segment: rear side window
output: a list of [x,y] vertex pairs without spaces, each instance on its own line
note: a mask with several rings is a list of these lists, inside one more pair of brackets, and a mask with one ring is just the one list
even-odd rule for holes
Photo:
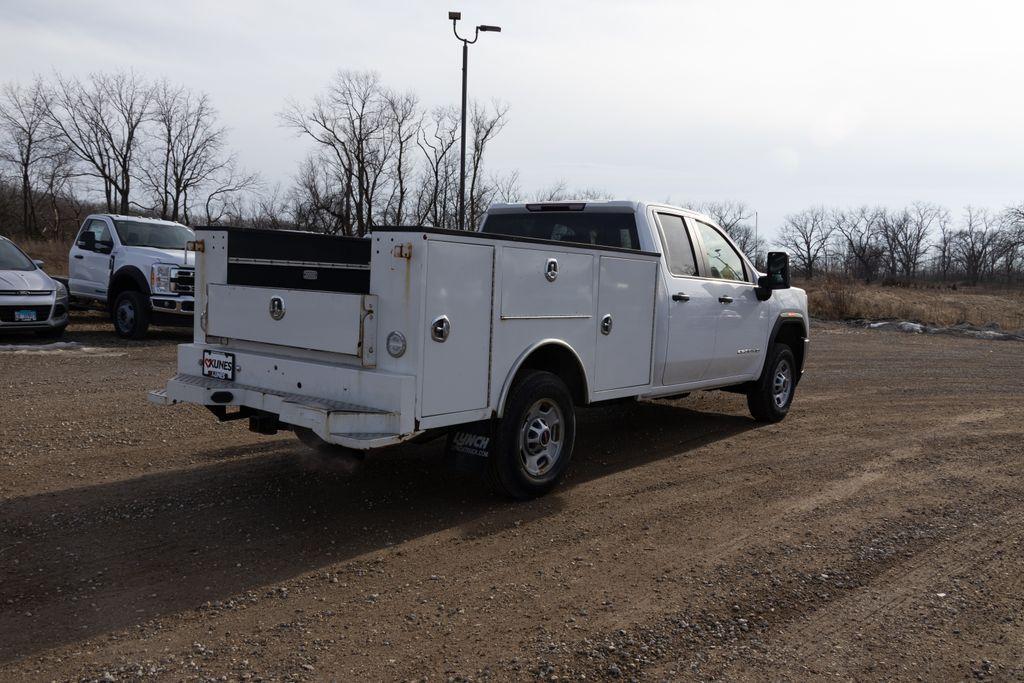
[[740,281],[746,280],[742,258],[718,230],[703,222],[695,221],[705,248],[707,263],[711,277],[720,279]]
[[684,222],[682,218],[676,215],[659,213],[658,218],[661,228],[663,241],[666,252],[666,258],[670,273],[677,276],[697,276],[697,270],[694,249]]
[[639,243],[634,215],[629,213],[571,212],[548,212],[489,214],[481,231],[485,233],[599,246],[639,250]]

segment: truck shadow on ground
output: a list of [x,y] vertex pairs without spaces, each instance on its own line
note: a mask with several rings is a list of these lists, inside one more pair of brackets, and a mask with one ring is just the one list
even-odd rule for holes
[[277,582],[428,534],[454,528],[478,535],[559,513],[572,489],[588,481],[666,458],[686,458],[698,447],[757,427],[748,417],[698,412],[655,402],[595,409],[581,413],[573,470],[557,495],[526,503],[511,503],[495,497],[478,478],[442,467],[443,441],[420,446],[406,446],[370,459],[356,472],[342,475],[305,458],[298,442],[281,440],[240,458],[240,449],[208,454],[214,462],[198,468],[148,475],[128,480],[13,499],[0,504],[0,661],[8,661],[52,647],[115,631],[158,617],[255,591],[260,596]]

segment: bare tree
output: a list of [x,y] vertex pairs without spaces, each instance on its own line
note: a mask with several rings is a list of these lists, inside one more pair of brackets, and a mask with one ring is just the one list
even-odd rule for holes
[[34,178],[40,164],[57,152],[46,124],[50,105],[50,94],[41,78],[37,78],[29,85],[24,87],[14,83],[5,84],[0,91],[0,160],[10,164],[15,168],[20,182],[21,218],[22,228],[27,236],[37,236],[39,232],[34,195]]
[[429,223],[438,227],[454,226],[457,220],[457,162],[452,152],[459,139],[459,116],[453,107],[439,107],[431,111],[417,142],[423,154],[425,166],[419,192],[417,215],[419,223]]
[[494,188],[484,183],[482,174],[484,153],[487,146],[506,124],[509,108],[507,104],[494,102],[490,111],[474,102],[471,109],[471,120],[472,140],[469,157],[469,165],[468,216],[465,228],[471,230],[476,228],[479,219],[489,204]]
[[334,78],[323,95],[316,97],[308,108],[292,102],[280,116],[284,123],[315,141],[325,151],[325,159],[335,167],[335,174],[342,182],[346,205],[345,231],[363,236],[375,221],[379,186],[394,152],[394,142],[389,135],[387,110],[378,74],[372,72],[341,71]]
[[779,245],[793,254],[796,267],[803,272],[808,279],[812,279],[819,268],[823,256],[835,229],[834,223],[829,220],[828,213],[824,207],[814,207],[786,216],[778,238]]
[[225,154],[226,128],[216,125],[216,112],[206,94],[196,94],[182,87],[171,86],[166,80],[155,85],[153,95],[151,136],[155,144],[149,158],[142,168],[144,182],[154,201],[153,211],[164,219],[189,222],[189,196],[196,195],[203,186],[210,183],[219,173],[235,163],[234,157]]
[[885,255],[885,250],[879,229],[878,210],[863,206],[852,210],[836,210],[832,212],[831,219],[834,228],[844,239],[847,256],[853,264],[858,276],[869,282],[876,277]]
[[212,176],[206,186],[208,189],[204,203],[205,220],[208,225],[215,225],[219,223],[227,216],[241,215],[243,198],[260,187],[259,175],[255,173],[250,173],[238,168],[236,162],[232,158]]
[[422,117],[416,95],[412,93],[399,93],[385,92],[383,98],[388,120],[388,134],[392,140],[393,158],[389,174],[391,185],[391,194],[384,213],[386,222],[400,226],[406,222],[408,206],[410,200],[413,162],[412,149],[416,143],[422,124]]
[[995,218],[987,209],[967,206],[964,211],[954,245],[955,256],[970,283],[977,284],[990,263],[989,259],[999,237]]
[[85,174],[97,178],[102,182],[108,211],[129,212],[133,176],[135,172],[136,155],[143,141],[140,128],[149,117],[153,88],[132,72],[122,71],[110,74],[100,73],[91,75],[85,84],[76,79],[68,80],[58,75],[49,119],[54,128],[86,169]]

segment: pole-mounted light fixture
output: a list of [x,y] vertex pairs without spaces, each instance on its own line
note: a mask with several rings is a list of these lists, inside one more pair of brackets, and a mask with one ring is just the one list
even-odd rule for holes
[[501,27],[492,25],[476,25],[472,40],[459,36],[457,29],[457,22],[462,19],[460,11],[450,11],[447,18],[452,21],[454,36],[463,43],[462,58],[462,97],[461,120],[460,171],[459,218],[458,229],[465,229],[465,187],[466,131],[467,78],[468,46],[476,42],[480,32],[501,32]]

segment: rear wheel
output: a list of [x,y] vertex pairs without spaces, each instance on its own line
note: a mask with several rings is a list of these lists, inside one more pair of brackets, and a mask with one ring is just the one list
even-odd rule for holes
[[789,346],[782,344],[773,344],[760,378],[752,385],[747,394],[748,408],[756,421],[772,423],[781,421],[788,412],[794,395],[797,368],[794,356]]
[[566,472],[573,451],[575,432],[575,416],[573,402],[565,383],[557,376],[549,372],[531,371],[516,382],[509,396],[504,416],[499,423],[490,465],[492,478],[499,491],[515,499],[528,499],[545,494],[557,485]]
[[119,294],[115,300],[112,312],[113,321],[116,333],[121,337],[132,339],[143,339],[148,329],[150,318],[150,311],[148,299],[140,292],[134,291],[126,291]]

